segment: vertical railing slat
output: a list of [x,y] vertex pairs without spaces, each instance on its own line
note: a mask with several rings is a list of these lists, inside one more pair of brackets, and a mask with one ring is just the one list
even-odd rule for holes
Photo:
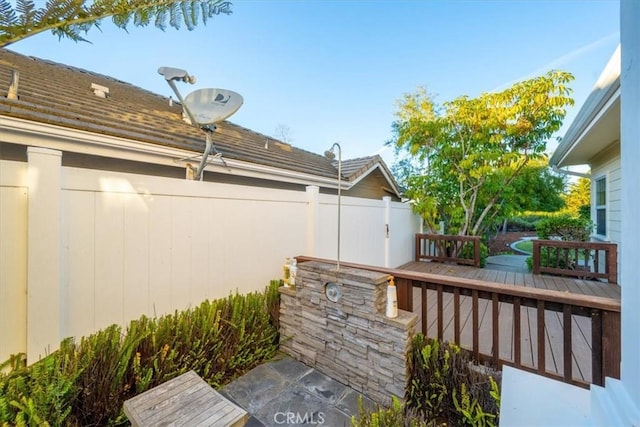
[[499,363],[500,350],[499,337],[499,296],[497,292],[493,292],[492,295],[492,344],[493,362],[497,367]]
[[472,337],[473,353],[477,361],[479,357],[479,320],[478,297],[478,291],[474,289],[472,292]]
[[514,337],[513,341],[514,363],[516,367],[521,365],[521,303],[520,298],[514,298],[513,307],[513,326],[514,330],[513,337]]
[[437,287],[437,333],[438,340],[443,341],[443,327],[444,323],[443,316],[444,307],[443,302],[443,286],[440,284],[438,284]]
[[538,372],[542,374],[546,371],[546,362],[545,323],[545,302],[541,300],[537,300],[537,352]]
[[454,289],[454,341],[456,345],[460,345],[460,325],[461,321],[460,310],[460,289],[456,287]]
[[572,371],[572,313],[571,306],[567,304],[563,304],[563,363],[564,361],[563,370],[563,374],[565,382],[571,382],[573,376]]
[[428,301],[427,298],[427,287],[426,283],[421,283],[421,295],[422,313],[422,317],[421,321],[422,325],[422,333],[427,337],[427,317],[428,313],[427,306]]

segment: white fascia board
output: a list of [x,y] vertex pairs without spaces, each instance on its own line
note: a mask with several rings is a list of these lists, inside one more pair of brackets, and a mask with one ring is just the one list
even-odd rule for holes
[[620,54],[621,50],[619,44],[598,79],[592,91],[583,104],[564,136],[560,144],[554,152],[549,161],[550,164],[560,166],[569,153],[575,149],[576,145],[580,144],[583,138],[593,126],[602,116],[619,96],[620,92]]
[[[197,158],[200,154],[196,152],[95,133],[16,118],[4,116],[0,116],[1,142],[41,147],[64,151],[170,166],[180,166],[187,163],[186,158]],[[220,160],[206,166],[205,170],[221,173],[297,184],[314,185],[330,188],[337,188],[337,179],[329,178],[225,158],[228,170]],[[344,182],[342,187],[351,188],[353,184]]]
[[612,107],[620,98],[620,89],[619,85],[615,92],[610,96],[602,107],[598,109],[594,116],[587,122],[583,126],[580,132],[576,137],[572,139],[567,147],[561,154],[560,158],[555,158],[555,154],[549,162],[554,165],[561,165],[565,160],[573,151],[600,122],[600,121],[609,111]]

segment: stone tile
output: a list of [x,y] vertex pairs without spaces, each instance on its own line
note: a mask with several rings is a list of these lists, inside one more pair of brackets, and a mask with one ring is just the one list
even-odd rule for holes
[[252,413],[283,392],[290,383],[274,370],[265,363],[253,369],[243,376],[222,388],[220,391],[229,396],[235,402],[250,413]]
[[247,422],[244,427],[266,427],[264,423],[263,423],[253,416],[251,416],[247,421]]
[[338,409],[319,399],[315,396],[299,388],[293,387],[293,388],[275,398],[257,411],[253,415],[267,427],[286,426],[316,426],[321,425],[335,427],[346,426],[350,426],[350,417]]
[[281,359],[268,362],[267,365],[281,375],[286,381],[295,382],[305,375],[309,374],[314,369],[290,357],[285,357]]
[[318,371],[314,370],[300,379],[297,383],[293,385],[293,388],[298,388],[327,403],[333,405],[339,401],[349,389],[344,385],[339,382],[334,380]]
[[359,413],[359,400],[361,397],[363,407],[367,410],[372,410],[376,408],[376,403],[372,400],[353,390],[348,390],[342,398],[335,404],[336,408],[350,416],[357,416]]

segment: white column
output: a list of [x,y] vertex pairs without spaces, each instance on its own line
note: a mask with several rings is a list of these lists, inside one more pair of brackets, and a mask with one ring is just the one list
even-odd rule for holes
[[307,215],[307,242],[306,249],[307,251],[306,256],[317,256],[318,252],[318,239],[320,227],[319,220],[320,222],[319,207],[319,186],[307,186],[306,189],[308,206]]
[[637,309],[640,305],[640,264],[638,260],[640,256],[640,199],[638,195],[637,167],[640,162],[640,28],[640,4],[635,0],[622,0],[621,5],[621,159],[622,181],[622,228],[621,257],[622,308],[622,380],[633,398],[636,407],[640,407],[640,364],[637,359],[640,354],[640,314]]
[[640,200],[637,196],[637,166],[640,162],[640,28],[640,3],[636,0],[621,0],[621,168],[622,180],[621,209],[621,224],[622,234],[620,255],[620,281],[622,289],[621,302],[621,341],[622,359],[620,380],[606,379],[605,387],[591,387],[592,403],[591,407],[594,425],[615,425],[636,426],[640,425],[640,363],[637,358],[640,353],[640,313],[637,309],[640,305],[640,264],[637,260],[640,256],[640,221]]
[[384,267],[390,267],[390,238],[391,232],[390,228],[391,212],[391,197],[387,196],[382,198],[384,205],[384,221],[385,227],[384,231],[385,235],[384,246]]
[[61,229],[60,204],[61,188],[61,152],[44,148],[28,147],[28,217],[27,320],[27,361],[32,364],[48,353],[57,349],[61,339],[60,294],[61,290],[60,269],[61,250],[60,245]]

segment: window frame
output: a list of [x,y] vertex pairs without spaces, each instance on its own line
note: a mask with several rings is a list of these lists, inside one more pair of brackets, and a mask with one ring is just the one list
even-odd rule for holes
[[[595,234],[598,236],[606,238],[608,230],[607,221],[608,220],[607,207],[608,203],[607,184],[608,178],[606,173],[594,179],[594,212]],[[603,188],[599,188],[601,183]],[[600,216],[602,213],[602,219]]]

